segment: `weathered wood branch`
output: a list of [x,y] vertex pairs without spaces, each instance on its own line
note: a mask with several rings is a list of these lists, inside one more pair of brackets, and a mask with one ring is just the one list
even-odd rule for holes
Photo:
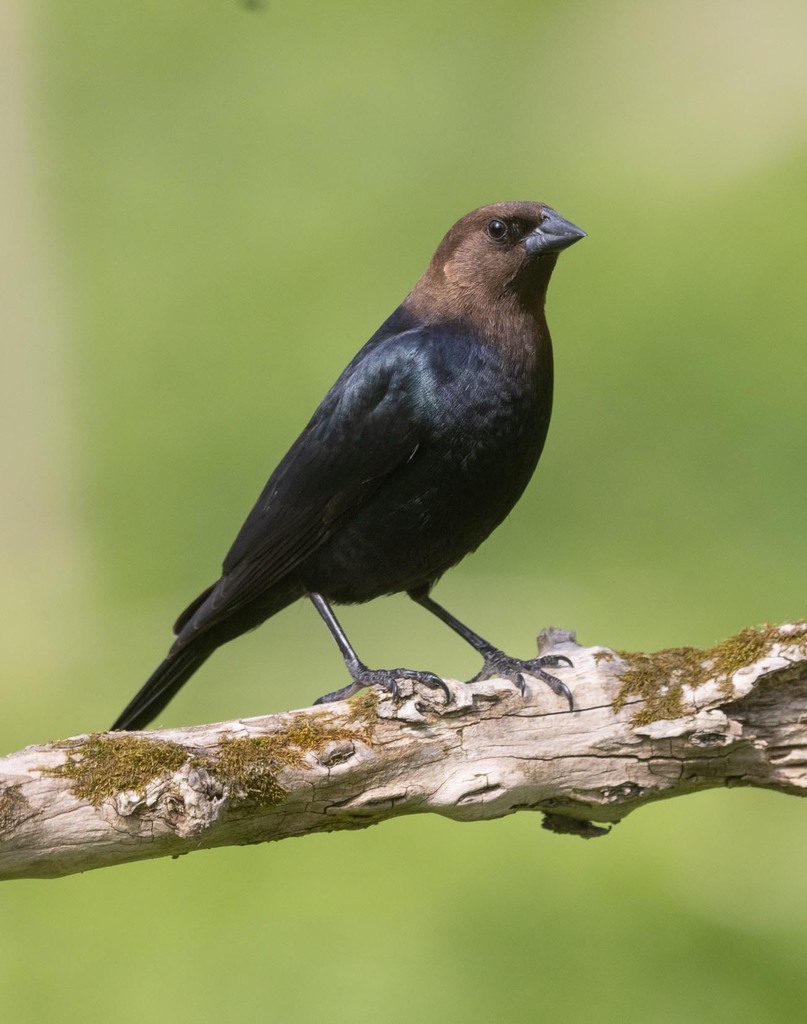
[[453,698],[402,683],[400,698],[372,692],[351,701],[272,716],[183,729],[84,736],[23,750],[0,760],[0,878],[53,877],[108,865],[226,845],[249,844],[338,829],[358,829],[397,815],[431,811],[462,821],[494,818],[523,809],[543,811],[547,828],[588,837],[604,833],[591,822],[615,822],[650,801],[721,786],[755,786],[797,795],[807,792],[807,621],[789,625],[749,629],[707,651],[684,648],[644,655],[577,646],[573,634],[553,629],[539,638],[541,653],[567,654],[576,667],[559,670],[575,695],[575,711],[536,681],[523,696],[510,682],[494,679],[471,684],[449,683]]

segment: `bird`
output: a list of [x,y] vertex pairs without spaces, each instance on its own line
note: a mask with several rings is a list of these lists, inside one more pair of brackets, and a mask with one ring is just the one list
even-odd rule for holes
[[349,684],[317,699],[316,704],[345,699],[374,684],[397,695],[399,680],[409,679],[448,691],[445,682],[432,672],[401,668],[372,670],[359,658],[333,611],[332,604],[360,604],[385,595],[404,593],[452,629],[481,655],[484,664],[474,680],[504,675],[525,692],[525,673],[542,681],[575,708],[568,686],[545,669],[572,663],[560,654],[521,660],[508,655],[462,623],[430,596],[433,587],[443,574],[480,545],[511,511],[533,475],[546,439],[552,409],[554,356],[544,311],[547,287],[560,252],[585,237],[585,232],[541,202],[490,203],[466,214],[446,233],[414,288],[347,365],[270,477],[223,561],[221,576],[185,609],[174,624],[175,639],[167,655],[113,724],[112,730],[144,729],[214,651],[303,597],[310,599],[335,640],[351,679]]

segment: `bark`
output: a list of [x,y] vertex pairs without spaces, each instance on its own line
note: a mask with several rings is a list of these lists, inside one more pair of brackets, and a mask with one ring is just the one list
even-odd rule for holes
[[510,680],[493,679],[467,684],[448,681],[452,697],[403,682],[399,696],[371,691],[353,700],[277,715],[182,729],[90,735],[29,748],[0,759],[0,878],[55,877],[102,866],[220,846],[263,842],[324,831],[361,828],[404,813],[433,812],[461,821],[491,819],[520,810],[539,810],[550,830],[594,838],[608,830],[593,823],[614,823],[651,801],[722,786],[755,786],[803,796],[807,781],[807,620],[795,624],[746,630],[708,650],[681,648],[645,655],[578,646],[573,633],[551,629],[539,637],[539,653],[566,654],[575,667],[557,669],[576,697],[573,712],[542,683],[532,679],[523,695]]

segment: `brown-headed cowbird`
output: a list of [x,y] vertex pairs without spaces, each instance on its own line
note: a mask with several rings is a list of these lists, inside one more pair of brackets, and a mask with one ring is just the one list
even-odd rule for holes
[[319,701],[339,700],[375,683],[395,691],[395,679],[410,678],[446,688],[435,674],[404,669],[371,670],[357,657],[329,603],[361,603],[386,594],[405,592],[468,641],[485,660],[477,679],[504,673],[523,689],[525,672],[544,680],[573,706],[567,686],[543,670],[569,660],[545,656],[526,661],[511,658],[463,625],[428,595],[442,574],[476,548],[509,513],[532,476],[546,438],[552,408],[553,356],[544,311],[546,289],[559,253],[585,234],[542,203],[513,202],[488,205],[466,215],[447,233],[414,289],[347,366],[270,478],[225,559],[221,578],[192,602],[175,623],[176,640],[163,661],[116,721],[112,729],[137,729],[149,723],[212,652],[305,595],[311,599],[338,644],[353,682]]

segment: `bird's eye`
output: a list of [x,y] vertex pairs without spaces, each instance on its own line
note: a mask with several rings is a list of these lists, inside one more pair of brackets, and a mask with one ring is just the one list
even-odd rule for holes
[[501,241],[508,235],[508,228],[506,223],[498,218],[494,218],[487,224],[487,233],[494,241]]

